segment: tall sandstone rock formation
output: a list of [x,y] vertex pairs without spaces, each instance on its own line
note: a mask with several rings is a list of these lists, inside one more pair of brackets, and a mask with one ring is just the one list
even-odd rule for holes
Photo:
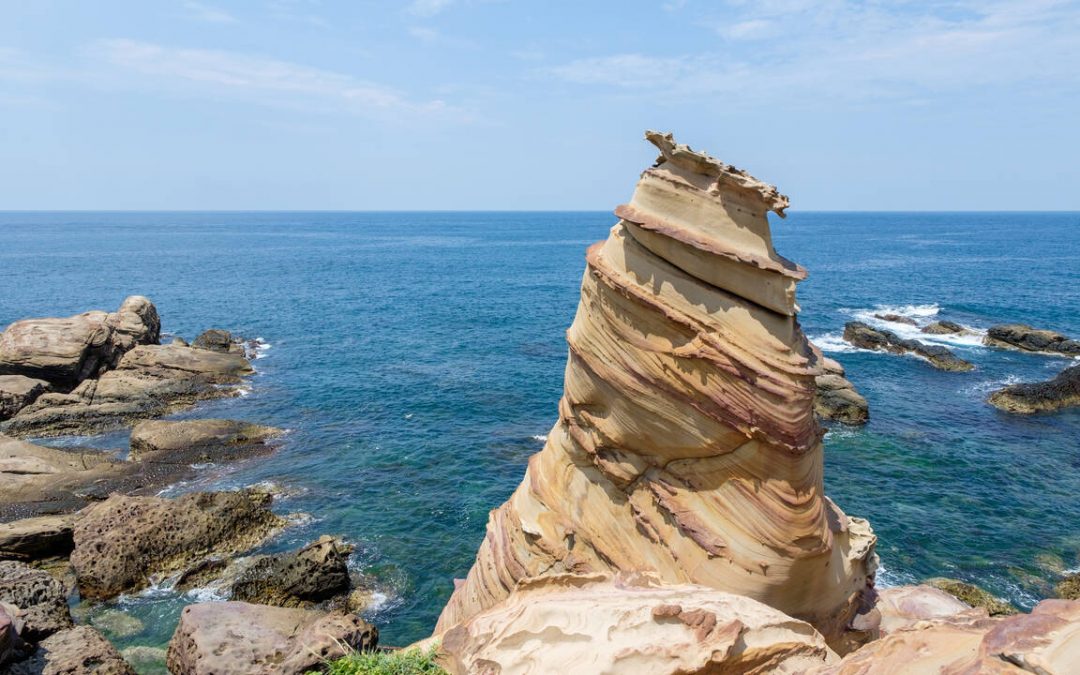
[[675,142],[670,134],[645,133],[662,152],[655,165],[643,173],[630,204],[620,206],[609,238],[589,248],[577,317],[568,332],[569,356],[558,420],[543,450],[530,459],[524,480],[508,501],[491,513],[486,535],[467,579],[459,583],[435,627],[438,635],[506,598],[522,579],[554,574],[651,571],[664,583],[700,585],[750,597],[815,625],[834,645],[846,645],[845,634],[873,586],[875,537],[866,521],[845,516],[823,493],[821,432],[814,417],[815,376],[821,373],[821,356],[802,333],[796,319],[795,285],[807,272],[774,251],[766,213],[783,214],[788,198],[744,172]]

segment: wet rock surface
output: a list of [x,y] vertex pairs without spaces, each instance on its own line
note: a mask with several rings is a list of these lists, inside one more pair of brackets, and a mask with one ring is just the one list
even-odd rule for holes
[[346,562],[352,548],[334,537],[324,536],[297,551],[256,557],[245,562],[229,585],[233,600],[285,607],[307,607],[348,593],[350,589],[350,577]]
[[77,523],[74,532],[75,547],[70,559],[78,579],[79,592],[86,598],[106,599],[125,591],[137,590],[149,585],[153,578],[195,567],[206,559],[239,553],[254,547],[283,526],[285,522],[269,510],[271,498],[264,493],[247,490],[235,492],[191,493],[172,500],[154,497],[129,497],[116,495],[87,509]]
[[865,398],[856,390],[854,385],[846,378],[844,368],[833,359],[822,358],[824,372],[815,378],[816,395],[814,401],[814,410],[819,419],[836,421],[852,425],[865,424],[869,417],[869,406]]
[[272,449],[268,442],[284,433],[280,429],[236,420],[220,419],[195,419],[176,421],[157,420],[141,422],[134,427],[131,434],[129,460],[180,463],[188,463],[229,460],[269,453]]
[[958,335],[972,334],[973,332],[954,322],[945,320],[939,320],[931,323],[921,328],[921,332],[926,334],[937,335],[957,334]]
[[905,339],[888,330],[879,330],[861,322],[848,322],[845,326],[843,336],[845,340],[857,347],[865,349],[900,354],[912,353],[926,360],[936,368],[948,371],[969,371],[974,369],[974,365],[958,357],[948,348],[938,345],[930,345],[914,340]]
[[1080,406],[1080,365],[1069,367],[1052,379],[1044,382],[1024,383],[1007,386],[992,393],[989,397],[988,402],[998,408],[1007,412],[1021,414],[1031,414],[1041,412],[1050,412],[1069,407]]
[[988,346],[1066,356],[1080,356],[1080,340],[1071,339],[1064,335],[1051,330],[1037,329],[1024,324],[1005,324],[992,326],[987,332],[983,342]]
[[318,668],[325,662],[345,655],[348,650],[372,649],[378,645],[378,631],[358,616],[338,611],[334,612],[265,606],[240,602],[192,604],[183,610],[179,624],[169,644],[167,659],[168,669],[175,675],[247,675],[251,673],[282,675],[299,675]]

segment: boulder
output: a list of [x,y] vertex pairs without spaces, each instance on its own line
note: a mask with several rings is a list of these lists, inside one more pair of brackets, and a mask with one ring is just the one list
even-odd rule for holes
[[1033,383],[1021,383],[1007,386],[992,393],[987,400],[990,404],[1006,412],[1021,414],[1029,414],[1041,412],[1049,412],[1069,407],[1080,406],[1080,365],[1068,367],[1051,380]]
[[1072,356],[1080,356],[1080,340],[1071,339],[1064,335],[1050,330],[1036,329],[1024,324],[1006,324],[991,327],[984,338],[984,343],[988,346],[1057,355]]
[[191,463],[250,457],[270,452],[268,441],[284,433],[280,429],[236,420],[216,419],[195,419],[176,421],[153,420],[139,423],[133,428],[130,438],[130,450],[129,459],[135,461],[165,461],[177,463]]
[[962,335],[973,333],[961,325],[957,323],[945,320],[940,320],[931,323],[925,326],[921,330],[922,333],[935,335],[956,334]]
[[47,572],[16,561],[0,561],[0,602],[19,608],[19,618],[24,624],[20,632],[22,638],[30,642],[37,642],[59,631],[70,628],[73,624],[68,605],[68,596],[62,584]]
[[974,369],[974,365],[958,357],[948,348],[938,345],[930,345],[914,340],[905,339],[888,330],[879,330],[861,322],[848,322],[845,326],[843,338],[858,348],[901,354],[911,353],[922,358],[938,369],[949,371],[969,371]]
[[893,323],[898,323],[913,326],[917,326],[918,324],[913,318],[893,313],[888,313],[882,314],[874,314],[874,317],[880,320]]
[[125,300],[117,312],[92,311],[66,318],[28,319],[12,323],[0,336],[0,374],[15,374],[48,381],[62,388],[69,388],[114,366],[125,352],[137,345],[156,344],[160,337],[160,322],[155,308],[149,300],[140,296],[131,296]]
[[41,641],[29,657],[12,665],[10,675],[135,675],[135,671],[124,660],[118,651],[96,630],[87,626],[77,626],[56,633]]
[[115,368],[94,379],[85,381],[68,394],[47,393],[3,424],[7,434],[43,436],[100,433],[138,420],[159,417],[203,400],[235,395],[242,379],[254,372],[248,360],[239,353],[220,353],[174,344],[137,346],[123,356]]
[[283,526],[284,521],[269,510],[271,496],[257,491],[246,490],[235,492],[192,493],[175,498],[113,496],[85,510],[74,529],[75,546],[71,556],[81,595],[86,598],[105,599],[126,591],[138,590],[147,586],[157,577],[191,568],[210,558],[239,553],[254,547]]
[[198,348],[217,352],[226,353],[231,352],[234,345],[234,338],[230,332],[220,329],[208,329],[198,336],[191,346]]
[[241,570],[230,584],[232,599],[240,601],[285,607],[310,607],[314,604],[347,594],[351,588],[347,559],[352,549],[341,541],[329,536],[324,536],[297,551],[255,557],[241,566]]
[[337,612],[274,607],[237,602],[192,604],[184,608],[178,625],[168,647],[167,660],[169,671],[175,675],[247,675],[254,672],[269,675],[300,675],[319,668],[327,661],[344,656],[351,650],[373,649],[377,646],[378,632],[374,627],[355,615]]
[[74,547],[73,532],[77,514],[60,514],[28,518],[0,524],[0,560],[38,560],[46,558],[67,556]]
[[0,422],[13,416],[20,410],[33,402],[42,394],[48,391],[50,387],[49,383],[44,380],[27,377],[23,375],[0,375]]
[[990,616],[1000,616],[1016,614],[1018,610],[1009,603],[995,597],[986,591],[972,584],[953,579],[943,578],[933,578],[925,581],[925,584],[945,592],[971,607],[985,609]]
[[821,419],[837,421],[852,425],[861,425],[867,422],[869,415],[869,407],[865,398],[859,394],[852,383],[841,375],[827,372],[815,378],[816,392],[814,403],[815,414]]
[[1066,575],[1055,587],[1055,593],[1058,598],[1070,600],[1080,600],[1080,573],[1074,572]]
[[985,609],[975,609],[951,595],[939,589],[926,585],[910,585],[883,589],[879,591],[875,606],[881,617],[879,626],[882,636],[911,628],[923,622],[956,617],[984,618],[989,615]]
[[443,633],[439,647],[439,663],[451,674],[487,672],[554,673],[639,673],[662,674],[771,672],[797,673],[838,660],[821,635],[810,626],[750,598],[695,585],[663,585],[656,576],[625,574],[615,576],[562,574],[522,581],[506,599]]

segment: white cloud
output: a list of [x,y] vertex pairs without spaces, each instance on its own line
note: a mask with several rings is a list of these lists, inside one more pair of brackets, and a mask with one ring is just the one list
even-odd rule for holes
[[191,17],[197,20],[210,23],[218,23],[222,24],[237,23],[237,19],[231,14],[221,9],[193,0],[185,0],[183,7]]
[[98,41],[93,51],[108,63],[124,71],[146,77],[156,86],[191,92],[206,87],[217,92],[249,97],[261,102],[318,108],[322,110],[348,112],[437,113],[451,110],[443,101],[415,102],[391,87],[361,80],[349,75],[263,57],[228,51],[168,47],[152,43],[123,39]]
[[413,15],[425,18],[435,16],[454,4],[454,0],[413,0],[408,6],[407,11]]

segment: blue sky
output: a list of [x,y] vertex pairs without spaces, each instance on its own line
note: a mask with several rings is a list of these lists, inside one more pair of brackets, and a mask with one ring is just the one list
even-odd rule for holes
[[793,209],[1080,209],[1080,2],[1056,0],[917,1],[699,0],[620,1],[428,0],[380,2],[313,0],[70,2],[0,0],[0,209],[607,209],[628,198],[638,173],[656,154],[641,140],[644,128],[672,130],[679,139],[775,183],[792,198]]

